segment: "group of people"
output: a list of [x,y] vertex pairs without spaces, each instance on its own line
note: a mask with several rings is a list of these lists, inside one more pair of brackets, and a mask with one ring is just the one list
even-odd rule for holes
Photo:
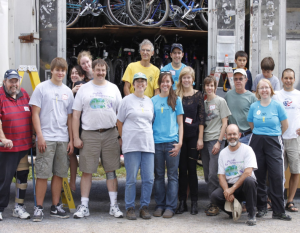
[[[24,203],[28,171],[27,152],[32,146],[32,139],[36,140],[36,196],[37,204],[34,208],[33,221],[43,221],[43,204],[47,186],[47,179],[51,177],[52,205],[50,211],[51,216],[62,218],[69,218],[59,201],[63,177],[67,177],[69,165],[71,170],[70,185],[72,190],[76,190],[75,181],[79,155],[79,169],[82,173],[80,185],[81,203],[72,217],[81,218],[89,216],[89,197],[92,181],[92,174],[97,172],[100,157],[105,171],[110,202],[109,214],[117,218],[124,216],[117,203],[118,185],[116,170],[120,168],[120,149],[124,156],[126,172],[125,202],[126,218],[130,220],[138,219],[135,212],[136,184],[138,171],[140,171],[142,181],[139,214],[142,219],[150,219],[149,205],[153,186],[156,206],[152,216],[157,217],[171,218],[188,210],[186,201],[189,194],[191,198],[190,214],[194,215],[198,213],[198,191],[197,160],[200,152],[210,203],[205,210],[207,216],[216,216],[221,209],[236,219],[233,203],[244,201],[248,214],[247,225],[256,225],[256,217],[262,217],[267,214],[268,195],[272,203],[273,219],[291,220],[290,216],[285,214],[285,210],[294,212],[298,211],[293,201],[299,179],[300,168],[299,153],[300,124],[295,120],[300,118],[300,92],[294,89],[295,75],[293,69],[285,69],[282,74],[283,90],[274,93],[274,83],[280,81],[272,73],[275,65],[272,58],[265,58],[261,65],[263,73],[253,81],[249,70],[245,68],[248,58],[246,53],[240,50],[236,54],[235,61],[237,67],[234,71],[234,87],[223,85],[227,92],[225,99],[215,95],[218,84],[214,77],[209,76],[204,79],[204,95],[199,91],[194,89],[195,73],[192,68],[181,63],[184,54],[182,45],[177,43],[172,45],[170,54],[172,62],[160,70],[151,64],[150,60],[154,53],[153,43],[145,39],[140,45],[141,61],[130,63],[123,76],[125,98],[123,99],[117,86],[105,79],[108,69],[106,62],[101,59],[92,60],[90,53],[83,50],[78,56],[78,65],[70,70],[72,83],[71,89],[62,83],[69,66],[63,58],[55,58],[51,63],[52,78],[38,85],[30,98],[24,89],[20,87],[20,78],[16,70],[9,70],[5,73],[3,85],[0,89],[0,139],[4,145],[0,150],[0,220],[9,200],[9,189],[12,178],[16,176],[16,203],[12,215],[27,220],[31,215],[25,210]],[[284,167],[289,164],[291,169],[290,192],[288,203],[284,207]],[[168,185],[165,189],[165,170],[167,170]],[[266,185],[267,176],[269,183],[269,194]]]

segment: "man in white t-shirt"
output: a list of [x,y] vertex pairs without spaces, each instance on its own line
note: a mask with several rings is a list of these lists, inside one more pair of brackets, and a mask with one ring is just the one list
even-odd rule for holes
[[294,89],[295,78],[295,74],[293,70],[288,68],[283,71],[281,80],[283,84],[283,89],[279,91],[276,91],[272,98],[282,103],[286,110],[288,118],[289,126],[288,128],[282,136],[284,143],[284,152],[285,170],[289,165],[290,169],[291,175],[289,182],[289,187],[290,193],[287,202],[286,206],[286,210],[293,212],[298,212],[298,209],[293,202],[294,197],[296,192],[299,181],[300,167],[300,120],[300,91]]
[[256,224],[256,217],[257,187],[256,178],[253,171],[257,169],[257,164],[255,155],[251,147],[239,141],[241,134],[237,125],[231,123],[226,130],[226,138],[229,145],[221,151],[219,157],[218,166],[219,182],[221,187],[217,188],[211,195],[211,203],[216,205],[232,217],[232,213],[225,210],[224,205],[226,201],[233,202],[235,198],[240,202],[242,201],[246,201],[246,206],[248,213],[248,220],[246,223],[251,226]]
[[[105,80],[107,69],[107,65],[105,61],[101,59],[96,59],[92,64],[93,75],[94,79],[82,86],[77,93],[73,106],[73,124],[74,146],[80,149],[79,168],[82,172],[81,183],[81,203],[73,217],[76,218],[82,218],[90,215],[88,205],[92,179],[92,173],[97,173],[100,155],[101,155],[101,162],[106,173],[107,184],[110,200],[110,209],[109,214],[119,218],[123,217],[123,213],[119,209],[117,202],[117,192],[118,184],[115,170],[120,169],[120,147],[118,139],[119,135],[116,127],[117,117],[116,113],[122,99],[121,94],[117,86],[109,81]],[[82,123],[82,132],[79,136],[79,131],[80,115]]]

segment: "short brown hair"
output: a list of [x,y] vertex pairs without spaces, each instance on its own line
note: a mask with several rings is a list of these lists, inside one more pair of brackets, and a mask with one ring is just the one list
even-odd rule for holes
[[204,86],[203,88],[204,88],[205,91],[205,86],[207,84],[209,84],[213,82],[214,84],[214,88],[216,91],[217,87],[217,82],[215,78],[216,77],[209,75],[211,76],[207,76],[204,80],[203,82]]
[[60,68],[66,71],[68,70],[68,65],[65,59],[60,57],[57,57],[55,58],[51,61],[50,68],[52,72],[55,68]]
[[271,92],[271,98],[275,93],[271,83],[268,79],[261,79],[258,83],[256,89],[255,95],[258,100],[262,99],[261,98],[259,94],[259,89],[260,83],[265,82],[269,85]]
[[282,79],[284,77],[284,73],[287,72],[293,72],[294,74],[294,80],[295,78],[295,71],[294,70],[290,68],[287,68],[283,70],[282,75]]
[[235,59],[236,61],[238,57],[245,57],[247,60],[248,62],[248,56],[246,52],[244,51],[237,51],[235,54]]
[[93,58],[90,52],[91,51],[81,51],[78,55],[77,60],[77,64],[80,65],[80,61],[82,57],[86,56],[92,61]]
[[99,58],[97,59],[92,62],[92,69],[94,69],[97,65],[101,66],[105,66],[106,68],[106,72],[108,72],[108,66],[106,62],[102,59]]
[[265,57],[261,62],[261,69],[264,70],[269,70],[273,71],[275,67],[275,63],[272,57]]

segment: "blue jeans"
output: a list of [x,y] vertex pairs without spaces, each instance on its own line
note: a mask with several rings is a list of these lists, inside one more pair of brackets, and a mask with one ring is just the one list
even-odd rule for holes
[[[165,143],[161,143],[155,144],[155,182],[154,180],[155,193],[154,197],[156,202],[156,209],[163,209],[161,210],[169,209],[174,212],[177,206],[178,186],[178,168],[180,156],[180,151],[176,157],[171,157],[169,151],[174,148],[173,144],[177,144],[176,140],[174,142]],[[167,190],[165,190],[165,165],[166,163],[168,181]]]
[[154,177],[153,173],[154,171],[154,154],[147,152],[129,152],[124,154],[124,159],[126,171],[126,176],[125,199],[125,206],[126,210],[131,207],[135,207],[136,189],[136,185],[137,175],[140,167],[140,171],[142,183],[141,189],[140,208],[144,206],[148,206],[150,202],[153,185]]
[[245,136],[240,138],[239,140],[240,142],[245,144],[248,145],[249,143],[250,137],[252,136],[252,132],[251,134],[249,134]]

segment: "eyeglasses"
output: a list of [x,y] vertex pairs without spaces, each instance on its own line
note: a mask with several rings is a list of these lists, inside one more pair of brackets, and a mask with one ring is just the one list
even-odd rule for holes
[[271,88],[269,87],[260,87],[262,88],[257,88],[261,90],[267,90]]
[[240,78],[234,78],[234,81],[243,81],[244,78],[242,77]]
[[145,52],[150,53],[151,50],[147,49],[141,49],[141,52]]

